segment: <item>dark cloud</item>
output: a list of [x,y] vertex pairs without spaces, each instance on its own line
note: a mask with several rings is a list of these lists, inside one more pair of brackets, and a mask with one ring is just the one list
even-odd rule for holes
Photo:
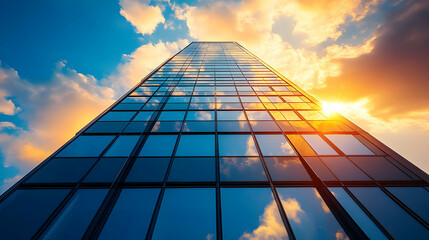
[[391,117],[418,111],[429,110],[429,1],[416,1],[407,3],[399,9],[391,13],[377,33],[378,36],[374,43],[374,49],[369,53],[353,59],[338,59],[342,66],[342,74],[337,77],[332,77],[327,80],[327,87],[313,92],[321,99],[332,100],[352,101],[364,97],[370,97],[373,109],[371,113],[375,116],[387,119]]

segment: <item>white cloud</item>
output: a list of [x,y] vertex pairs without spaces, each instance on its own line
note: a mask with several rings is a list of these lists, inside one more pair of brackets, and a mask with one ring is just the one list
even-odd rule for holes
[[120,14],[126,18],[136,29],[138,33],[145,34],[152,34],[156,28],[159,23],[164,23],[165,19],[162,13],[162,9],[158,6],[150,6],[149,3],[151,1],[126,0],[120,0],[119,3],[121,7]]

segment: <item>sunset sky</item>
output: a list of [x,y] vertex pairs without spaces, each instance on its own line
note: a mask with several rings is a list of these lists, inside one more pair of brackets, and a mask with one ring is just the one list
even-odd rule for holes
[[339,112],[425,171],[429,172],[429,21],[429,1],[413,1],[353,0],[341,1],[319,0],[179,1],[160,0],[151,2],[142,0],[98,1],[17,1],[3,1],[0,5],[0,141],[0,192],[5,190],[72,137],[77,132],[163,61],[193,41],[236,41],[323,103],[326,110]]

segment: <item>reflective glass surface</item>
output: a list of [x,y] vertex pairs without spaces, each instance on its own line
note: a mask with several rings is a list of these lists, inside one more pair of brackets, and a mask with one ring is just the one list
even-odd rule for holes
[[128,182],[163,182],[170,160],[169,158],[137,158],[129,173],[126,180]]
[[177,139],[177,135],[150,135],[146,141],[139,155],[140,156],[171,156]]
[[221,188],[222,214],[222,219],[223,239],[288,239],[287,233],[282,221],[277,205],[272,196],[271,189],[267,188]]
[[27,190],[18,190],[15,192],[8,198],[0,204],[0,228],[1,238],[8,239],[31,239],[32,237],[45,221],[57,207],[70,191],[67,189],[31,189]]
[[343,135],[331,134],[327,134],[326,137],[331,141],[342,151],[347,155],[373,155],[375,154],[371,151],[364,145],[352,135]]
[[303,137],[316,152],[319,155],[338,155],[338,153],[331,147],[318,135],[302,135]]
[[168,181],[173,182],[211,182],[215,181],[215,158],[175,158],[169,175]]
[[108,150],[105,155],[106,156],[110,157],[121,156],[128,156],[131,152],[136,144],[140,136],[129,136],[123,135],[118,138]]
[[77,138],[56,156],[63,157],[98,157],[101,153],[114,138],[114,136],[80,136]]
[[[98,209],[108,190],[106,189],[79,189],[68,202],[67,204],[42,235],[41,239],[81,239],[83,236],[88,226]],[[73,231],[69,230],[73,229]]]
[[156,223],[152,239],[171,239],[172,236],[177,239],[216,239],[216,216],[215,193],[215,189],[211,188],[166,188],[163,199]]
[[429,230],[424,227],[411,216],[390,198],[378,188],[374,187],[350,187],[349,189],[358,199],[395,239],[429,239]]
[[428,190],[422,187],[387,187],[387,190],[393,194],[398,199],[405,204],[425,221],[429,224],[429,194]]
[[307,173],[298,157],[265,157],[264,159],[270,173],[271,177],[273,181],[311,181],[311,179]]
[[258,156],[258,153],[252,136],[250,135],[219,135],[219,155],[222,156]]
[[316,189],[308,187],[297,188],[295,187],[291,187],[287,188],[277,188],[284,209],[297,239],[345,239],[346,235],[344,231],[336,220]]
[[123,166],[127,158],[101,158],[97,163],[91,170],[87,176],[85,177],[84,182],[113,182],[116,177]]
[[264,170],[259,158],[257,157],[224,157],[220,159],[220,180],[223,181],[268,181]]
[[292,156],[296,155],[296,154],[286,139],[283,135],[256,135],[256,138],[261,149],[263,155],[266,156]]
[[178,149],[176,153],[176,156],[214,156],[215,154],[215,139],[214,135],[182,135],[179,142]]
[[146,235],[152,215],[160,190],[155,188],[149,189],[123,189],[114,207],[107,220],[99,237],[99,239],[144,239]]

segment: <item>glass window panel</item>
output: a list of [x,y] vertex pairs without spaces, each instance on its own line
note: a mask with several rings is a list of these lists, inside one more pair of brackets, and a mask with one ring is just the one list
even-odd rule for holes
[[267,181],[266,175],[262,165],[258,157],[224,157],[220,159],[220,180],[223,181]]
[[217,131],[220,132],[250,132],[250,129],[248,124],[247,121],[218,121],[217,124]]
[[126,103],[144,103],[146,102],[148,98],[146,97],[127,97],[121,102]]
[[327,134],[325,136],[330,140],[343,152],[347,155],[373,155],[375,154],[371,151],[364,145],[352,135]]
[[359,206],[349,195],[343,188],[337,187],[330,187],[329,189],[342,206],[365,233],[370,239],[388,239],[384,234],[378,227],[368,216]]
[[147,125],[147,122],[131,122],[124,131],[126,133],[140,133],[144,131]]
[[152,111],[140,111],[137,115],[133,120],[134,121],[149,121],[149,120],[151,117],[153,113]]
[[250,103],[255,102],[259,103],[260,101],[258,97],[254,96],[250,96],[246,97],[240,97],[241,101],[244,103]]
[[127,177],[126,182],[163,182],[170,160],[169,158],[138,158],[135,162]]
[[151,132],[178,132],[181,130],[182,122],[174,121],[169,122],[171,121],[166,122],[162,121],[157,121],[151,130]]
[[93,168],[85,179],[84,182],[113,182],[124,164],[127,158],[102,158]]
[[256,135],[256,138],[259,145],[264,156],[295,156],[296,154],[286,139],[283,135]]
[[246,118],[243,111],[217,111],[217,120],[246,120]]
[[307,120],[327,120],[325,116],[323,116],[320,112],[316,111],[299,111],[300,114]]
[[185,110],[187,109],[189,104],[187,103],[168,103],[164,106],[163,110]]
[[112,157],[115,156],[129,156],[129,155],[135,146],[140,136],[132,136],[122,135],[115,141],[104,156]]
[[87,131],[86,129],[86,133],[119,133],[127,126],[129,122],[95,122]]
[[326,166],[318,157],[304,157],[304,160],[309,164],[311,168],[319,178],[323,181],[338,181],[338,180]]
[[325,163],[337,177],[341,180],[346,181],[351,180],[349,181],[358,180],[372,180],[366,175],[357,167],[346,158],[344,157],[323,157],[321,158]]
[[170,97],[168,101],[168,103],[188,103],[190,101],[191,97]]
[[122,104],[118,104],[113,110],[138,110],[142,108],[144,104],[128,103],[120,103]]
[[272,196],[271,189],[267,188],[221,188],[222,214],[222,221],[223,239],[227,240],[232,239],[288,239],[288,236],[275,201]]
[[395,239],[429,239],[429,230],[425,228],[390,198],[380,189],[375,187],[349,187],[350,190],[357,198]]
[[43,166],[32,176],[26,181],[29,183],[56,183],[54,182],[63,183],[69,183],[78,182],[89,170],[93,165],[96,162],[97,158],[52,158],[47,164]]
[[242,109],[241,103],[217,103],[216,106],[217,109],[226,110],[238,110]]
[[163,111],[160,116],[159,115],[158,121],[183,121],[183,120],[185,116],[186,111]]
[[215,102],[215,97],[203,96],[199,96],[197,97],[195,96],[193,97],[191,102],[194,103],[202,103],[206,102],[213,103]]
[[214,188],[167,188],[165,192],[155,227],[152,239],[156,240],[161,239],[165,239],[170,240],[173,235],[175,239],[216,239],[216,197]]
[[144,145],[139,155],[140,156],[171,156],[172,153],[177,139],[177,135],[150,135]]
[[406,205],[424,220],[429,224],[429,191],[422,187],[387,187],[388,191],[390,192],[397,198]]
[[80,136],[77,138],[57,155],[59,157],[98,157],[101,153],[114,138],[114,136]]
[[134,116],[136,112],[132,111],[112,111],[110,112],[109,112],[100,119],[99,121],[130,121],[133,116]]
[[267,111],[246,111],[247,117],[248,115],[249,120],[273,120]]
[[188,111],[186,118],[187,121],[193,121],[191,120],[198,121],[206,121],[215,120],[215,112],[213,111]]
[[289,122],[296,131],[301,132],[311,132],[315,130],[308,124],[304,121],[291,121]]
[[307,142],[306,142],[302,136],[303,135],[292,134],[288,134],[287,137],[292,144],[301,156],[315,156],[317,155]]
[[160,190],[153,188],[148,189],[123,189],[98,239],[144,239],[146,235],[151,219],[153,212]]
[[280,128],[279,128],[275,122],[276,121],[250,121],[250,125],[252,126],[252,130],[255,132],[281,132]]
[[270,173],[271,177],[273,181],[311,181],[311,179],[307,173],[298,157],[265,157],[264,159]]
[[176,156],[214,156],[215,154],[215,139],[214,135],[182,135],[180,139],[178,149],[176,153]]
[[169,176],[168,181],[173,182],[211,182],[215,181],[215,162],[214,158],[175,158],[173,162],[172,168]]
[[68,202],[67,204],[49,226],[41,237],[41,239],[81,239],[107,193],[108,189],[79,189]]
[[297,188],[299,187],[292,187],[288,188],[276,188],[282,200],[282,204],[291,225],[294,233],[297,239],[348,239],[344,231],[341,227],[320,195],[315,188],[305,187]]
[[284,132],[296,132],[296,131],[293,127],[289,122],[290,121],[277,121],[277,123]]
[[319,135],[302,135],[302,136],[316,152],[319,155],[338,155],[338,153],[323,140]]
[[222,156],[258,156],[258,153],[252,136],[250,135],[219,135],[219,155]]
[[380,157],[350,157],[351,161],[353,162],[367,173],[372,177],[377,180],[413,180],[409,177],[395,166],[389,162],[386,158]]
[[183,128],[182,132],[214,132],[215,130],[215,122],[213,121],[198,121],[200,122],[194,121],[190,121],[192,122],[185,122]]
[[6,239],[31,239],[37,231],[67,195],[71,191],[67,189],[29,189],[25,190],[18,190],[13,193],[0,204],[0,228],[1,238]]

